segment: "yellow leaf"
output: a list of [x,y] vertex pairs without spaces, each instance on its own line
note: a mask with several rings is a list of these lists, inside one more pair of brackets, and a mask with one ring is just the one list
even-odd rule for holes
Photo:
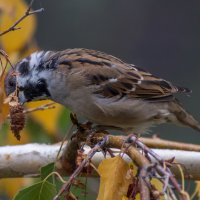
[[30,138],[28,133],[26,129],[24,129],[20,132],[21,138],[19,142],[17,139],[16,139],[10,129],[7,134],[7,136],[5,142],[5,144],[10,145],[16,145],[25,144],[29,142],[30,142]]
[[196,181],[196,186],[198,187],[196,187],[198,192],[197,193],[198,199],[200,199],[200,181]]
[[[55,134],[57,131],[57,124],[58,118],[60,114],[62,107],[60,104],[55,104],[55,108],[53,109],[49,109],[41,111],[36,111],[31,113],[31,116],[39,123],[51,134]],[[29,108],[36,108],[36,107],[44,105],[49,103],[52,101],[46,100],[44,101],[40,101],[28,103],[27,106]]]
[[9,196],[10,198],[8,199],[11,199],[16,195],[17,191],[24,187],[28,185],[31,185],[33,183],[33,179],[29,178],[24,179],[20,178],[11,179],[7,178],[8,179],[1,179],[0,186],[0,192],[1,194],[5,194]]
[[129,200],[129,198],[125,196],[124,197],[123,195],[122,200]]
[[130,164],[129,162],[129,167],[132,171],[133,176],[136,176],[138,172],[138,168],[132,161]]
[[[21,30],[17,30],[6,34],[1,37],[0,38],[0,42],[2,46],[3,49],[8,53],[15,51],[18,51],[24,47],[30,41],[35,30],[36,23],[36,19],[34,15],[28,17],[20,23],[17,27],[19,27],[23,29]],[[26,3],[22,0],[0,0],[0,7],[2,11],[1,17],[1,21],[0,32],[1,32],[12,26],[19,18],[23,16],[27,9],[27,7]]]
[[100,186],[97,200],[110,200],[114,199],[116,200],[120,200],[126,196],[128,189],[128,188],[131,183],[132,179],[131,170],[130,171],[129,166],[120,156],[116,156],[116,157],[103,160],[100,164],[98,168],[98,169],[100,176]]
[[[163,187],[163,183],[159,180],[155,178],[154,177],[151,181],[151,183],[155,188],[158,192],[162,193]],[[162,200],[165,198],[162,196],[160,196],[159,199]]]

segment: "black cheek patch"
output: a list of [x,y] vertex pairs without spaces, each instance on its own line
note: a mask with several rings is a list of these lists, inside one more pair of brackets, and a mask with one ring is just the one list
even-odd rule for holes
[[39,93],[47,94],[45,95],[50,97],[51,96],[47,88],[47,84],[45,80],[46,79],[39,79],[39,83],[37,85],[37,89]]
[[24,94],[27,100],[30,101],[37,99],[39,100],[51,98],[49,97],[51,96],[47,88],[47,85],[45,80],[43,79],[39,79],[38,83],[34,85],[30,83],[26,85],[26,87],[24,89]]
[[25,62],[20,63],[18,67],[18,72],[19,72],[21,76],[25,76],[29,74],[29,69],[28,62],[23,61]]

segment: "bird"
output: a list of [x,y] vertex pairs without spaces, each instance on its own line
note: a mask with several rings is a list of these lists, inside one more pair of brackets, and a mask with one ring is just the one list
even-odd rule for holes
[[190,127],[200,132],[200,124],[191,114],[187,112],[179,101],[175,96],[178,93],[190,93],[191,91],[184,87],[175,86],[170,82],[158,77],[139,67],[125,62],[120,59],[102,52],[95,50],[80,48],[75,48],[58,51],[38,51],[19,61],[7,74],[5,81],[5,91],[8,96],[17,89],[17,95],[21,104],[32,101],[43,100],[50,99],[68,108],[79,117],[83,117],[89,121],[100,126],[118,128],[128,133],[133,132],[141,134],[148,130],[153,126],[164,123],[172,123]]

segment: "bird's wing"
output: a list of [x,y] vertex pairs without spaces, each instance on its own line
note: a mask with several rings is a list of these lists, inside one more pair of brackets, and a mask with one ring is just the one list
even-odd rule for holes
[[126,63],[119,59],[101,52],[85,49],[71,49],[64,51],[61,64],[65,64],[69,65],[73,73],[78,73],[85,77],[86,82],[87,86],[92,88],[93,93],[103,98],[116,98],[116,99],[124,97],[129,98],[134,98],[146,100],[151,101],[165,101],[171,98],[173,99],[173,94],[181,92],[184,93],[191,92],[187,88],[179,87],[173,85],[169,82],[163,79],[159,78],[144,70],[134,65]]

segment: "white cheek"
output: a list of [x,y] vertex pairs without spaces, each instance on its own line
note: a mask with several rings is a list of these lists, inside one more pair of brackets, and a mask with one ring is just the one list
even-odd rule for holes
[[18,96],[19,100],[20,103],[24,104],[27,100],[24,95],[24,92],[20,91]]
[[30,64],[30,68],[31,70],[34,66],[38,66],[41,60],[41,59],[43,52],[44,51],[39,51],[41,52],[36,52],[32,54],[31,55],[29,63]]
[[41,78],[46,80],[48,83],[49,81],[52,82],[52,80],[51,71],[45,70],[44,70],[38,73],[38,71],[35,71],[32,76],[31,80],[33,81],[31,82],[37,82],[40,78],[41,80]]
[[17,86],[20,87],[24,87],[27,83],[29,79],[28,77],[22,77],[24,78],[17,76],[16,78]]

